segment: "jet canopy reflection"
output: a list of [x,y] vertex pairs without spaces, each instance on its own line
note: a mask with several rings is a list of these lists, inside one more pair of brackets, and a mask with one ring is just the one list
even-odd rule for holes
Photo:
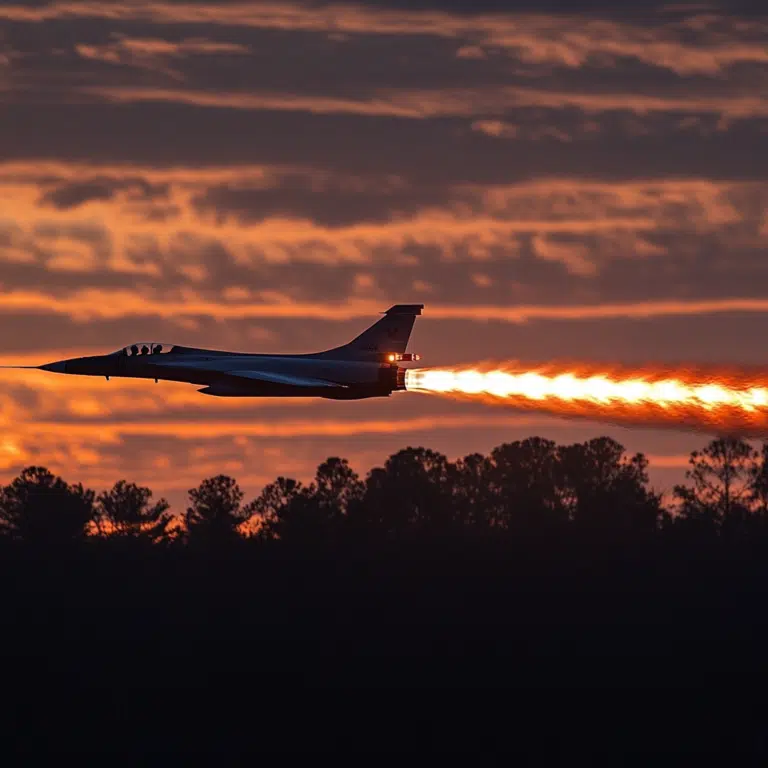
[[157,355],[170,353],[173,349],[173,345],[169,344],[154,342],[138,342],[123,348],[117,353],[124,356]]

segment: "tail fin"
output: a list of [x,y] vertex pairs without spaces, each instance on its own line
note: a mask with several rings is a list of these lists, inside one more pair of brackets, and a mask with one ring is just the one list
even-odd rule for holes
[[404,304],[394,306],[385,312],[382,318],[346,345],[320,354],[324,356],[332,356],[341,359],[365,358],[385,354],[405,352],[414,323],[417,315],[421,315],[424,304]]

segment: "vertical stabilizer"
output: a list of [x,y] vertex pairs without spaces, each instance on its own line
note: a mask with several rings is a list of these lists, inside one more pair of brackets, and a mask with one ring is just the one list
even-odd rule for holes
[[421,315],[424,304],[402,304],[393,306],[385,312],[382,318],[346,345],[323,353],[322,356],[334,357],[338,359],[346,359],[365,358],[373,355],[405,353],[406,349],[416,316]]

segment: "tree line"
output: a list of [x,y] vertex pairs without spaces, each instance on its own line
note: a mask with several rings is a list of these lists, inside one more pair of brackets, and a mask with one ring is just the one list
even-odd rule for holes
[[[101,492],[67,481],[40,467],[28,467],[0,490],[0,630],[5,658],[4,681],[14,676],[34,698],[34,739],[38,739],[44,691],[95,688],[99,712],[136,713],[135,727],[96,727],[92,719],[77,721],[88,730],[88,743],[117,733],[150,739],[171,730],[195,747],[210,731],[209,713],[194,697],[194,710],[175,709],[179,728],[157,728],[175,714],[157,690],[220,686],[224,694],[204,697],[212,712],[224,718],[231,739],[233,711],[242,715],[237,732],[279,747],[333,740],[369,750],[403,733],[427,744],[436,732],[442,745],[518,747],[527,729],[519,727],[519,706],[503,707],[503,687],[543,693],[535,709],[546,714],[546,730],[530,739],[538,756],[549,742],[571,749],[588,735],[604,743],[663,748],[674,735],[706,750],[732,744],[765,750],[764,719],[752,703],[762,695],[768,630],[763,611],[768,585],[768,449],[730,438],[716,439],[692,454],[684,482],[663,495],[650,485],[647,459],[605,436],[569,446],[534,437],[454,460],[424,447],[405,447],[361,478],[343,458],[327,458],[309,482],[280,477],[249,499],[233,477],[217,474],[190,490],[185,510],[173,510],[149,489],[124,480]],[[299,689],[352,689],[356,719],[342,718],[327,694],[296,731]],[[421,688],[463,690],[452,720],[409,692]],[[673,687],[713,694],[697,709],[681,707],[666,694]],[[396,720],[377,730],[380,719],[356,694],[370,687]],[[137,688],[151,691],[164,719],[148,718],[146,704],[125,705]],[[642,725],[614,696],[621,686],[634,691],[631,703],[654,719]],[[551,712],[569,686],[579,693],[555,729]],[[468,732],[467,721],[485,700],[481,728]],[[595,716],[594,701],[603,698],[613,720]],[[262,702],[273,718],[253,714],[254,702]],[[742,688],[718,696],[717,681]],[[69,711],[69,700],[55,711],[57,721]],[[290,693],[284,706],[269,691]],[[661,717],[658,708],[668,700],[672,711]],[[580,712],[587,722],[573,725]]]
[[210,476],[188,492],[188,506],[182,515],[174,515],[166,499],[155,500],[152,490],[122,479],[101,493],[58,477],[42,466],[29,466],[0,490],[0,535],[7,542],[56,547],[104,542],[153,547],[220,548],[247,542],[254,545],[322,547],[390,543],[427,537],[431,540],[479,535],[492,538],[577,532],[615,540],[684,535],[723,538],[757,537],[768,530],[768,441],[758,449],[740,438],[722,437],[691,453],[685,482],[664,495],[649,485],[648,460],[641,452],[629,456],[623,446],[607,436],[565,446],[539,437],[501,444],[486,455],[474,453],[452,462],[441,453],[422,447],[404,447],[361,479],[345,458],[331,457],[318,466],[311,483],[280,476],[249,501],[235,479],[226,475]]

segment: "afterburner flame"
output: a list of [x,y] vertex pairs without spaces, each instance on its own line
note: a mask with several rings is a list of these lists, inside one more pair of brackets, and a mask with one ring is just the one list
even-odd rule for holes
[[518,363],[480,364],[470,367],[410,369],[406,374],[406,390],[469,398],[562,415],[636,424],[666,424],[758,435],[768,435],[768,371],[729,371],[697,368],[633,370],[615,368],[604,370],[565,366],[527,369]]

